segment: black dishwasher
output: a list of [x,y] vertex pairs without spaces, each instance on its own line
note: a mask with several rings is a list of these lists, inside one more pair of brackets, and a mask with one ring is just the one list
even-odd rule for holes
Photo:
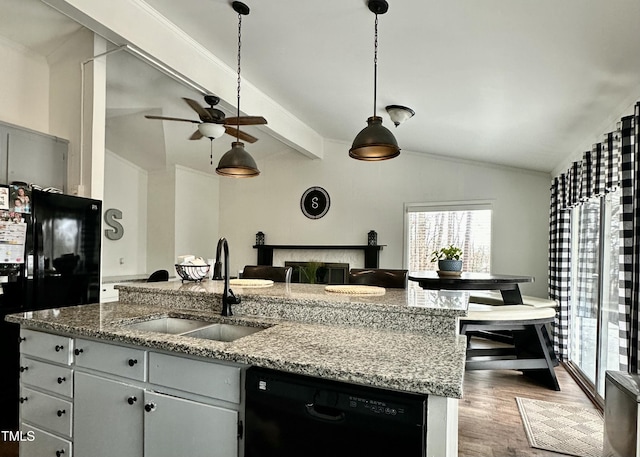
[[352,457],[359,455],[370,457],[384,456],[423,457],[426,453],[426,396],[378,389],[253,367],[247,370],[246,384],[245,457]]

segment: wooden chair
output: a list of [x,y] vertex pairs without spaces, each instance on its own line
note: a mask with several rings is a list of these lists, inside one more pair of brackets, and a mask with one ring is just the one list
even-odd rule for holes
[[259,279],[265,279],[272,280],[275,282],[284,282],[291,283],[292,267],[281,267],[261,265],[256,266],[252,265],[246,265],[243,270],[242,278]]
[[349,284],[371,285],[388,288],[399,288],[406,289],[407,285],[407,276],[408,270],[394,269],[351,269],[349,273]]

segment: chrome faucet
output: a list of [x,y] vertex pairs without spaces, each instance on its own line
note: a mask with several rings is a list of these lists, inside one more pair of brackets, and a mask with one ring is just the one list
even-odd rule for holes
[[[224,279],[224,287],[222,301],[222,307],[221,316],[233,316],[231,305],[241,303],[241,298],[235,296],[233,292],[229,287],[229,250],[227,240],[223,236],[218,242],[216,250],[216,261],[214,269],[213,279],[219,280]],[[224,277],[221,276],[222,265],[221,258],[222,250],[224,250]]]

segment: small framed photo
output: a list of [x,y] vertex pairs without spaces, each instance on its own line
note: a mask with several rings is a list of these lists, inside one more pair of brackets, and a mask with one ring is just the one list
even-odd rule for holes
[[12,183],[11,188],[9,203],[11,210],[17,213],[31,213],[31,191],[29,187],[25,185],[13,185]]
[[0,186],[0,210],[8,210],[9,208],[9,187],[7,186]]

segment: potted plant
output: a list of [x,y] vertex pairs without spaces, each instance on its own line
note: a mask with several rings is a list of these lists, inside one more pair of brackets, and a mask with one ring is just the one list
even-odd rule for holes
[[462,262],[461,258],[464,251],[450,243],[449,247],[444,247],[434,251],[431,255],[431,262],[438,262],[438,267],[439,273],[442,272],[445,274],[456,275],[460,274],[462,270]]

